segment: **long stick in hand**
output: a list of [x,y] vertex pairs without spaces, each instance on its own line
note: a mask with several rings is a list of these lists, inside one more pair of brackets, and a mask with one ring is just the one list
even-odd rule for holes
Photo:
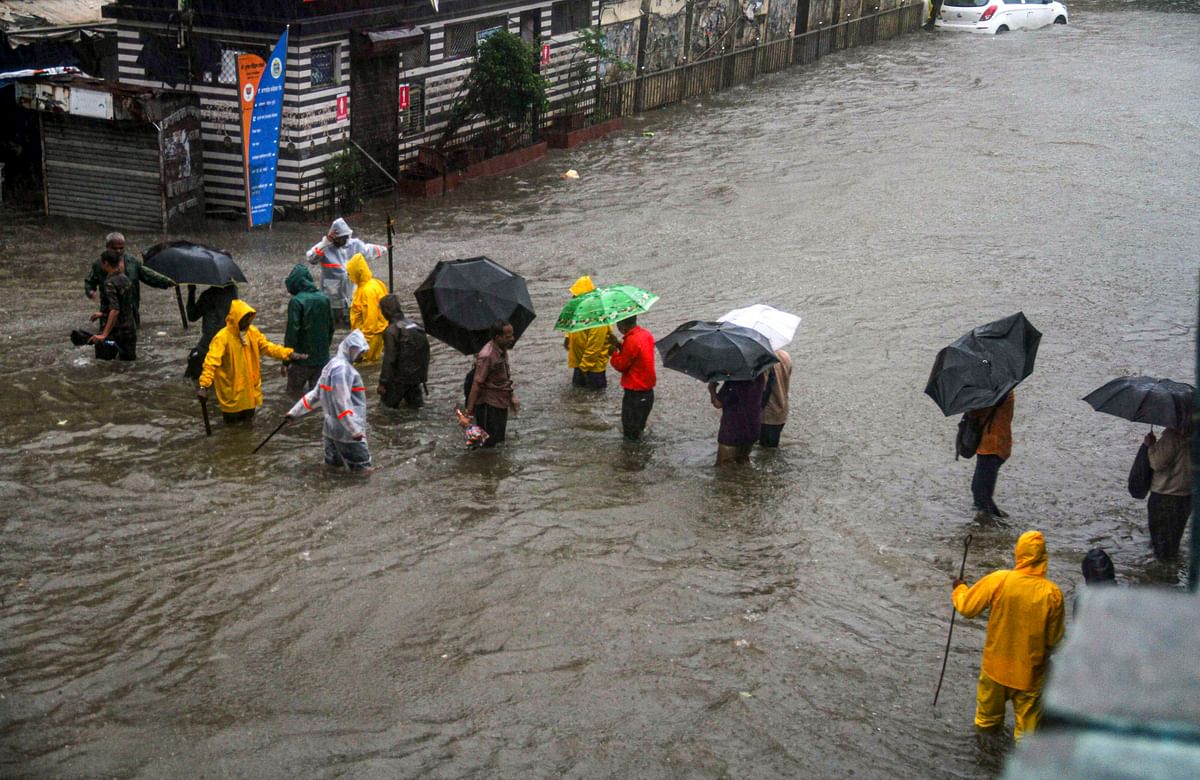
[[207,436],[212,436],[212,431],[207,406],[207,400],[200,397],[199,402],[201,407],[204,424]]
[[[945,673],[954,625],[957,610],[952,605],[952,614],[941,671],[932,706],[936,706]],[[973,538],[969,533],[964,544],[964,550],[962,562],[960,569],[959,579],[963,578],[965,571],[965,564],[970,545]]]
[[256,454],[261,449],[290,421],[289,417],[285,416],[282,422],[253,450],[252,454]]

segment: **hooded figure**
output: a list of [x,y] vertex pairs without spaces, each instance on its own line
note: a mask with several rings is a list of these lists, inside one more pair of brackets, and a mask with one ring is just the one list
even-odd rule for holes
[[[600,389],[607,386],[606,373],[610,352],[608,327],[603,326],[567,334],[563,341],[568,353],[568,367],[573,370],[572,381],[573,386]],[[589,276],[583,275],[568,289],[574,298],[596,289],[595,285]]]
[[186,317],[191,323],[201,319],[201,334],[196,346],[190,353],[184,377],[198,380],[211,339],[223,327],[232,301],[238,298],[239,293],[236,284],[208,287],[197,298],[195,285],[189,284],[186,308]]
[[313,388],[321,370],[328,361],[334,330],[332,308],[328,296],[318,290],[307,267],[302,264],[296,264],[285,281],[285,287],[292,297],[288,305],[286,330],[284,344],[308,355],[305,359],[292,362],[288,370],[288,394],[294,400]]
[[256,311],[244,301],[237,298],[231,303],[224,328],[217,332],[210,343],[199,380],[200,394],[206,399],[208,387],[214,387],[221,410],[227,422],[249,419],[262,403],[261,376],[261,352],[282,361],[288,359],[295,350],[271,342],[252,324]]
[[383,334],[384,349],[378,391],[384,405],[397,408],[402,400],[410,407],[417,408],[423,404],[422,387],[427,380],[428,367],[430,359],[430,347],[424,328],[418,323],[403,317],[400,295],[390,294],[381,299],[380,308],[389,323]]
[[1082,561],[1081,570],[1087,585],[1116,585],[1115,570],[1110,557],[1103,549],[1097,547],[1089,550]]
[[320,287],[329,297],[336,314],[343,319],[347,318],[352,298],[351,283],[346,270],[347,263],[357,253],[373,259],[381,257],[386,250],[385,246],[369,244],[353,237],[351,228],[342,217],[334,220],[326,236],[308,251],[307,256],[309,264],[321,264]]
[[995,570],[970,587],[956,579],[951,599],[956,610],[968,619],[990,610],[977,692],[976,727],[990,728],[1003,724],[1007,700],[1013,700],[1015,720],[1014,738],[1018,740],[1037,728],[1041,712],[1040,697],[1048,656],[1064,635],[1064,611],[1062,594],[1057,585],[1046,578],[1047,558],[1044,537],[1039,531],[1026,531],[1015,544],[1015,570]]
[[336,355],[326,364],[314,389],[302,396],[286,415],[290,419],[298,418],[317,408],[322,408],[324,418],[325,464],[355,471],[368,470],[372,465],[366,441],[366,393],[361,376],[352,364],[367,350],[367,341],[358,329],[350,332],[340,344]]
[[364,257],[357,253],[347,264],[347,271],[350,278],[356,286],[350,310],[350,323],[352,328],[361,330],[369,345],[369,349],[364,359],[365,362],[374,362],[380,359],[383,351],[383,333],[389,322],[380,309],[380,302],[388,293],[388,289],[382,281],[375,279]]

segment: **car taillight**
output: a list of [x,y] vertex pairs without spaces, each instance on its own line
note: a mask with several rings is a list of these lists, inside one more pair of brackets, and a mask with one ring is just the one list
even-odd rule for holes
[[985,22],[991,19],[997,9],[997,5],[989,5],[985,10],[981,16],[980,19],[981,22]]

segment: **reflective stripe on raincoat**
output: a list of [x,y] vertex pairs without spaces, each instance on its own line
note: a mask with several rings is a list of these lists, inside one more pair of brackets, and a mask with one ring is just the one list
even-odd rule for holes
[[[351,281],[346,270],[346,265],[355,254],[361,254],[367,258],[375,259],[381,257],[386,250],[385,246],[369,244],[352,236],[342,248],[334,245],[327,236],[307,251],[307,259],[310,264],[319,264],[321,268],[320,287],[329,297],[334,308],[345,310],[350,307],[352,299]],[[336,235],[351,235],[351,229],[344,220],[336,219],[329,230]]]
[[350,310],[350,327],[361,330],[368,343],[368,351],[364,359],[367,362],[375,362],[381,357],[383,349],[383,333],[389,324],[381,309],[380,301],[389,294],[386,285],[374,277],[364,257],[360,254],[356,254],[347,265],[347,271],[350,278],[356,286]]
[[305,394],[288,412],[291,417],[298,418],[320,407],[324,415],[323,433],[326,438],[341,442],[353,442],[355,434],[365,434],[366,418],[366,394],[361,375],[352,365],[355,358],[367,349],[367,342],[360,330],[352,330],[338,346],[338,352],[325,366],[314,389]]
[[1049,653],[1064,636],[1064,611],[1062,594],[1057,585],[1046,578],[1047,558],[1043,534],[1037,531],[1026,531],[1018,540],[1015,547],[1016,569],[998,570],[986,575],[972,586],[960,585],[952,593],[953,606],[966,617],[973,618],[990,608],[981,671],[994,682],[1018,690],[1036,690],[1041,686]]
[[203,388],[213,387],[222,412],[233,413],[256,408],[262,405],[261,376],[261,352],[282,361],[290,356],[294,350],[270,342],[252,323],[243,334],[239,327],[240,320],[247,314],[254,315],[256,311],[241,299],[231,302],[224,327],[214,335],[208,349],[198,385]]

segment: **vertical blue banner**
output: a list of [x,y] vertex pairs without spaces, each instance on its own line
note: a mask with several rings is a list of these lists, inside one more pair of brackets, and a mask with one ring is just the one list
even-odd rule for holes
[[254,95],[249,124],[245,163],[249,227],[272,223],[283,102],[288,28],[283,33],[266,62]]

